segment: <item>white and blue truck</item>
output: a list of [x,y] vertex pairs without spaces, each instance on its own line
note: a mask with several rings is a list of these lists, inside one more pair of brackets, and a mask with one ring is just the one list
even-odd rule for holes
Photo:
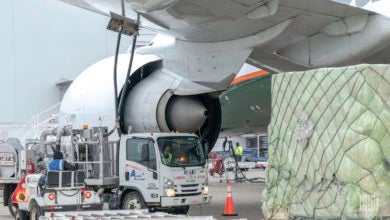
[[[109,201],[109,209],[126,209],[141,210],[145,209],[152,212],[161,211],[174,214],[187,214],[190,205],[195,205],[209,203],[211,199],[208,193],[205,153],[198,137],[192,134],[178,133],[138,133],[123,135],[119,141],[109,141],[107,135],[107,128],[101,127],[78,129],[64,128],[54,132],[61,144],[57,145],[67,161],[78,165],[78,171],[49,171],[45,173],[25,175],[15,191],[13,198],[13,205],[17,208],[16,219],[38,219],[42,216],[57,212],[92,210],[102,210],[105,197]],[[168,162],[162,151],[167,145],[171,151]],[[39,183],[43,175],[46,180],[44,184]]]

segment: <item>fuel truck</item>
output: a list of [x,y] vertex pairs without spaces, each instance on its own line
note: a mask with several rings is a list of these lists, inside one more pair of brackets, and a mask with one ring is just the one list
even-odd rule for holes
[[[80,210],[101,209],[103,197],[110,195],[110,209],[148,209],[154,211],[166,211],[171,213],[186,214],[190,205],[209,203],[211,198],[208,194],[205,156],[218,137],[221,124],[221,110],[217,92],[209,92],[200,87],[194,92],[185,91],[180,84],[189,82],[177,75],[164,72],[161,58],[156,56],[135,54],[131,74],[126,77],[126,64],[130,55],[119,55],[117,83],[119,87],[116,101],[110,91],[114,91],[112,83],[112,72],[113,58],[107,58],[91,66],[77,77],[64,96],[59,113],[59,130],[52,131],[56,136],[55,150],[60,150],[68,161],[79,166],[78,172],[61,171],[56,174],[46,173],[46,184],[41,187],[39,182],[42,176],[27,175],[23,188],[14,192],[13,205],[18,208],[17,219],[24,219],[28,216],[35,219],[47,213]],[[119,119],[116,123],[115,112],[119,112]],[[108,130],[113,127],[119,128],[113,132]],[[168,162],[165,149],[169,150]],[[118,106],[118,111],[113,107]]]
[[8,138],[5,142],[0,140],[0,185],[3,189],[3,205],[8,207],[9,211],[12,216],[15,216],[15,208],[12,204],[11,197],[18,183],[23,177],[27,173],[31,170],[40,171],[46,169],[45,163],[47,163],[52,157],[52,152],[48,145],[55,143],[55,137],[49,133],[43,132],[40,137],[40,139],[26,139],[24,147],[18,138]]
[[15,210],[12,205],[11,196],[17,185],[22,176],[26,173],[27,167],[33,164],[37,164],[37,158],[33,150],[25,150],[25,147],[23,147],[18,139],[14,138],[8,138],[7,141],[3,142],[0,141],[0,184],[3,188],[3,205],[8,207],[11,215],[15,215]]
[[[110,209],[148,209],[152,211],[163,211],[175,214],[187,214],[190,205],[209,203],[211,198],[208,194],[207,177],[205,167],[205,154],[199,139],[196,135],[183,133],[134,133],[121,136],[120,141],[108,141],[108,128],[104,127],[85,128],[81,129],[63,128],[45,132],[57,135],[56,145],[41,145],[45,148],[52,147],[54,151],[60,150],[65,158],[72,163],[78,165],[78,170],[73,171],[63,170],[29,174],[24,176],[15,190],[11,199],[13,204],[17,209],[15,219],[37,219],[46,213],[90,210],[101,210],[103,206],[103,196],[110,196],[110,201],[109,205]],[[168,161],[165,152],[168,147],[170,156]],[[40,183],[43,176],[46,183]]]
[[11,214],[15,214],[11,204],[10,197],[21,177],[21,170],[19,164],[19,157],[20,151],[24,149],[23,147],[17,139],[9,139],[5,142],[0,142],[0,183],[3,188],[3,202],[4,206],[9,206]]

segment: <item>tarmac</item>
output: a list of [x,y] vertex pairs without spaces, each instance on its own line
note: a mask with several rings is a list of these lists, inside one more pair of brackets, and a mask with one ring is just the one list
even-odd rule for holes
[[[254,220],[258,220],[265,219],[261,211],[261,194],[265,187],[265,183],[252,183],[247,181],[239,182],[235,182],[234,177],[234,173],[229,172],[227,178],[224,174],[221,179],[219,176],[213,177],[209,176],[209,193],[212,197],[211,203],[202,205],[192,206],[191,207],[188,214],[192,216],[208,216],[212,215],[215,219],[222,220],[228,219],[233,220],[243,219]],[[224,211],[226,196],[226,192],[227,188],[226,179],[230,179],[235,211],[239,216],[226,217],[221,215]],[[245,173],[249,179],[254,178],[264,178],[264,171],[259,169],[252,169]],[[11,220],[9,219],[14,219],[9,213],[8,208],[0,204],[0,219]],[[0,201],[2,201],[1,197]]]
[[[221,184],[219,177],[209,177],[209,192],[212,197],[211,203],[206,205],[196,206],[192,206],[189,211],[188,215],[199,216],[211,215],[217,219],[241,219],[256,220],[265,219],[261,211],[261,194],[265,187],[265,183],[252,183],[247,181],[239,182],[234,181],[234,172],[229,172],[227,177],[223,175]],[[237,216],[227,217],[223,216],[226,198],[227,185],[226,180],[229,179],[231,183],[231,188],[235,211],[239,215]],[[248,179],[255,178],[264,178],[265,171],[258,169],[252,169],[245,173]]]

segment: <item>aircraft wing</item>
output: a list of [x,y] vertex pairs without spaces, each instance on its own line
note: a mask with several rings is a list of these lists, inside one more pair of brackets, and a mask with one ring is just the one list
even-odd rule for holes
[[390,1],[386,0],[331,0],[333,1],[351,6],[364,9],[367,10],[380,14],[390,17]]
[[[232,90],[223,94],[221,100],[217,99],[231,84],[244,62],[252,64],[259,68],[273,72],[300,70],[323,67],[349,65],[361,63],[390,63],[390,18],[359,6],[364,0],[344,1],[336,0],[181,0],[64,0],[65,2],[105,15],[112,13],[122,14],[121,2],[124,2],[125,16],[134,19],[138,13],[141,17],[141,26],[167,35],[158,35],[150,44],[136,49],[134,59],[140,68],[131,70],[130,80],[123,85],[120,106],[122,117],[121,126],[124,132],[131,126],[134,132],[171,131],[200,132],[210,143],[214,143],[219,133],[222,118],[224,118],[222,129],[226,133],[238,126],[249,130],[254,127],[265,128],[268,122],[270,109],[270,76],[260,75],[259,91],[253,91],[257,84],[243,83],[232,86]],[[113,104],[113,96],[101,89],[107,87],[112,72],[113,58],[101,61],[81,74],[77,83],[68,91],[61,108],[64,118],[78,114],[79,122],[84,121],[83,117],[100,108],[87,102],[98,100]],[[91,121],[100,122],[101,115],[113,115],[114,107],[106,112],[100,112],[91,116]],[[241,111],[243,117],[221,117],[221,113],[231,115]],[[91,82],[90,78],[95,80],[95,86],[85,90],[84,84]],[[122,76],[127,73],[127,65],[121,64]],[[89,97],[83,101],[74,103],[77,97]],[[123,54],[122,61],[128,60],[128,54]],[[153,56],[153,61],[146,61],[146,56]],[[86,95],[80,96],[80,87]],[[102,74],[100,78],[96,77],[96,73]],[[239,98],[245,94],[246,99]]]
[[[126,17],[135,18],[136,12],[140,13],[143,26],[169,35],[181,40],[192,42],[221,42],[247,38],[277,25],[288,20],[292,20],[283,32],[272,38],[265,44],[258,45],[253,44],[252,52],[247,60],[248,63],[272,72],[302,70],[320,67],[350,65],[360,63],[388,63],[390,59],[390,19],[384,15],[389,15],[390,7],[382,6],[390,3],[386,0],[212,0],[125,0]],[[61,0],[63,1],[101,14],[108,15],[110,11],[121,14],[121,0]],[[386,14],[381,15],[372,12]]]
[[107,16],[110,16],[109,11],[105,10],[104,7],[101,11],[100,7],[94,6],[96,5],[91,5],[86,2],[82,0],[61,0],[61,1],[69,4],[74,5],[81,8],[89,10],[93,12]]

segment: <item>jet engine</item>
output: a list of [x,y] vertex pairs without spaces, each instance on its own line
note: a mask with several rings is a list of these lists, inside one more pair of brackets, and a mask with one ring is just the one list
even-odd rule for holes
[[[161,59],[153,55],[144,55],[136,54],[130,77],[126,79],[127,62],[130,55],[124,54],[119,56],[118,63],[118,110],[120,118],[120,129],[122,133],[161,132],[184,132],[197,134],[212,146],[218,137],[221,125],[221,108],[219,100],[214,91],[208,93],[188,92],[184,95],[176,93],[178,87],[184,78],[176,74],[164,71]],[[76,78],[66,93],[61,104],[59,119],[61,127],[70,123],[74,128],[79,128],[84,125],[93,126],[106,126],[113,127],[115,123],[115,117],[113,79],[113,67],[114,59],[110,57],[98,62],[87,69]]]

